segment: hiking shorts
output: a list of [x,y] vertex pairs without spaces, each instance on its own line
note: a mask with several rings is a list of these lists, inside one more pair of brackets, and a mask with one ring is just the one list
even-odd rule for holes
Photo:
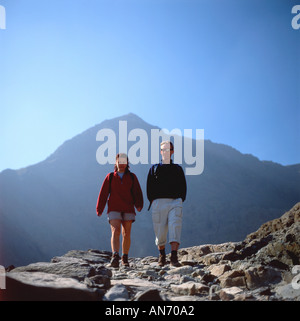
[[160,198],[162,199],[157,199],[152,202],[152,218],[155,236],[156,238],[154,243],[158,246],[164,246],[167,242],[167,235],[169,232],[169,243],[174,242],[180,243],[182,224],[182,198],[173,199],[165,198]]
[[117,219],[123,221],[135,221],[135,214],[131,213],[122,212],[112,211],[108,213],[108,221],[112,220],[113,219]]

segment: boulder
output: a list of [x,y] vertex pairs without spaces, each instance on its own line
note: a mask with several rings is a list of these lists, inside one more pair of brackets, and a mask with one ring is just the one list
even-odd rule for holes
[[288,301],[300,301],[300,289],[296,289],[292,284],[283,284],[285,285],[281,285],[276,288],[276,294],[278,298],[278,299]]
[[103,298],[103,301],[127,301],[129,298],[129,294],[126,287],[122,284],[117,284],[115,285],[107,291]]
[[6,289],[2,294],[2,299],[9,301],[92,301],[101,300],[105,292],[97,289],[91,289],[84,284],[73,278],[59,276],[56,274],[41,272],[15,272],[11,272],[6,274]]
[[231,287],[223,289],[220,290],[219,295],[221,300],[226,301],[232,300],[234,299],[236,295],[240,294],[244,291],[241,288],[234,286],[232,287]]
[[135,298],[134,301],[163,301],[162,297],[160,295],[160,291],[157,289],[149,289],[138,293]]
[[219,278],[220,284],[222,288],[237,287],[246,287],[246,282],[245,275],[244,271],[234,270],[230,271],[228,271],[222,274]]
[[279,283],[282,279],[282,275],[280,271],[277,269],[261,266],[257,266],[259,267],[252,267],[245,271],[245,277],[247,286],[249,289],[253,289],[264,286],[266,285]]
[[40,272],[59,275],[59,276],[67,278],[73,278],[81,281],[90,276],[94,273],[94,268],[84,261],[79,259],[69,258],[66,260],[61,260],[56,263],[41,262],[30,264],[26,266],[22,267],[18,267],[11,271],[11,273],[24,272],[31,272],[33,273]]
[[230,265],[226,264],[220,264],[218,265],[213,265],[208,268],[208,269],[212,275],[216,276],[217,277],[221,276],[224,272],[231,270],[231,269]]
[[183,266],[171,269],[172,270],[168,271],[168,274],[176,274],[185,275],[190,274],[194,271],[192,266],[186,265],[188,266]]
[[202,293],[208,294],[209,290],[209,287],[201,283],[199,283],[190,281],[179,285],[171,285],[171,289],[174,293],[178,294],[187,295],[204,294]]

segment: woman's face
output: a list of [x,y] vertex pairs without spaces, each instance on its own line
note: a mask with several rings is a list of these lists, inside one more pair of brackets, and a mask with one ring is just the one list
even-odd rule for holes
[[122,173],[123,172],[124,172],[127,166],[127,158],[125,157],[119,157],[119,160],[118,158],[117,163],[118,171]]

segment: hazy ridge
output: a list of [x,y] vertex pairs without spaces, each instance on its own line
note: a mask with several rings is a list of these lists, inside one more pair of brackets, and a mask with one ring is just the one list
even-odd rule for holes
[[[96,161],[96,151],[100,144],[96,139],[97,132],[103,128],[112,128],[117,134],[119,120],[128,120],[128,132],[134,128],[143,128],[150,135],[151,128],[158,128],[147,123],[133,113],[104,121],[67,141],[45,160],[37,164],[18,170],[6,170],[0,173],[0,209],[1,265],[22,265],[38,261],[48,261],[51,257],[65,253],[74,248],[83,250],[94,248],[110,250],[110,230],[105,214],[100,219],[96,215],[95,208],[100,187],[106,174],[113,169],[113,165],[99,165]],[[249,154],[243,154],[229,146],[205,140],[204,149],[204,172],[197,176],[187,176],[188,189],[187,198],[184,204],[184,217],[181,246],[185,247],[209,243],[213,244],[231,241],[239,241],[244,239],[246,235],[254,231],[262,224],[281,215],[300,200],[300,180],[299,165],[285,166],[271,162],[264,162]],[[150,164],[148,165],[132,165],[131,169],[138,177],[144,193],[145,206],[142,212],[138,214],[132,230],[132,242],[130,256],[156,255],[151,215],[147,210],[148,204],[146,197],[146,179]]]

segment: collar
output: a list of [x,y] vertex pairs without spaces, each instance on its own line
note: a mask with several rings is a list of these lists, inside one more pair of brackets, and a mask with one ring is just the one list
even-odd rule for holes
[[162,163],[162,160],[160,160],[160,165],[168,165],[173,164],[173,160],[171,158],[170,163],[171,164],[166,164]]

